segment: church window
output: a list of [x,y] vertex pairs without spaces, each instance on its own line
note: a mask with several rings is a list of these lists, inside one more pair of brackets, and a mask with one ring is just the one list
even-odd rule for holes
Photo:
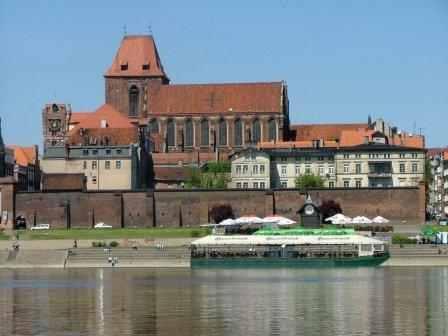
[[158,121],[156,119],[152,119],[149,124],[149,130],[150,134],[158,134],[159,132],[159,128]]
[[144,64],[142,66],[142,70],[149,70],[150,68],[150,67],[149,63]]
[[170,146],[175,146],[175,124],[173,119],[168,119],[167,126],[167,145]]
[[203,119],[202,121],[201,119],[201,145],[204,146],[208,146],[209,144],[209,123],[207,119]]
[[243,130],[242,123],[241,119],[237,119],[235,120],[234,131],[234,142],[235,146],[242,146],[243,142],[242,135]]
[[185,146],[193,146],[193,136],[194,138],[193,124],[192,119],[187,119],[185,123]]
[[220,146],[224,146],[227,145],[227,123],[224,119],[220,119],[219,124],[219,144]]
[[260,142],[261,138],[261,125],[259,120],[257,119],[255,119],[252,126],[252,142],[256,143]]
[[128,69],[128,63],[122,63],[120,67],[121,71],[127,71]]
[[130,88],[129,93],[129,116],[132,117],[137,117],[138,115],[139,92],[138,88],[134,85]]
[[268,141],[273,141],[277,140],[277,129],[276,122],[274,119],[270,119],[268,123]]

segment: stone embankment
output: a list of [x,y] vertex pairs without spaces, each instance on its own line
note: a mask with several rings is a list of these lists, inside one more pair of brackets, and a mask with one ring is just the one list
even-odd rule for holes
[[384,263],[383,266],[448,266],[448,247],[441,245],[392,245],[389,249],[391,256],[391,258]]

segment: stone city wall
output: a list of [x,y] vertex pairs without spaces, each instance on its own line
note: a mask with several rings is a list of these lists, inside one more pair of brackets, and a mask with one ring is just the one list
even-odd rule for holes
[[[298,220],[296,212],[304,203],[305,195],[298,190],[275,190],[271,191],[243,190],[209,191],[159,190],[144,192],[71,192],[17,193],[15,197],[15,213],[26,217],[28,226],[41,223],[48,223],[55,228],[89,228],[100,221],[115,227],[191,227],[210,222],[209,213],[213,206],[219,204],[230,204],[237,216],[246,215],[255,215],[261,217],[273,214],[277,214]],[[396,189],[323,189],[310,191],[311,198],[317,203],[329,199],[339,202],[346,215],[351,216],[364,215],[368,217],[382,216],[397,222],[405,221],[409,224],[424,224],[425,208],[425,197],[424,188],[398,188]]]

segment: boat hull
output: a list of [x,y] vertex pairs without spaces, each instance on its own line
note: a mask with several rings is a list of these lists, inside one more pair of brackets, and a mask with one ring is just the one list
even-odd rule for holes
[[385,255],[381,256],[369,256],[349,258],[305,258],[301,259],[275,258],[191,258],[191,264],[192,268],[266,268],[315,268],[338,267],[370,267],[379,266],[389,258],[389,255]]

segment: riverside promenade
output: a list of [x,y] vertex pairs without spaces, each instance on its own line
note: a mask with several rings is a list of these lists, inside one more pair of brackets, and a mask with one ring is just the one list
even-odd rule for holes
[[[93,240],[81,240],[77,241],[78,248],[73,248],[73,240],[28,240],[20,241],[20,248],[16,252],[12,247],[12,241],[0,241],[0,269],[33,268],[87,268],[92,267],[101,268],[116,267],[155,268],[190,267],[190,261],[189,248],[190,242],[197,238],[169,238],[149,241],[142,239],[125,240],[119,241],[121,247],[111,248],[91,248]],[[381,266],[448,266],[448,245],[390,245],[391,258]],[[111,260],[117,260],[113,264]]]

